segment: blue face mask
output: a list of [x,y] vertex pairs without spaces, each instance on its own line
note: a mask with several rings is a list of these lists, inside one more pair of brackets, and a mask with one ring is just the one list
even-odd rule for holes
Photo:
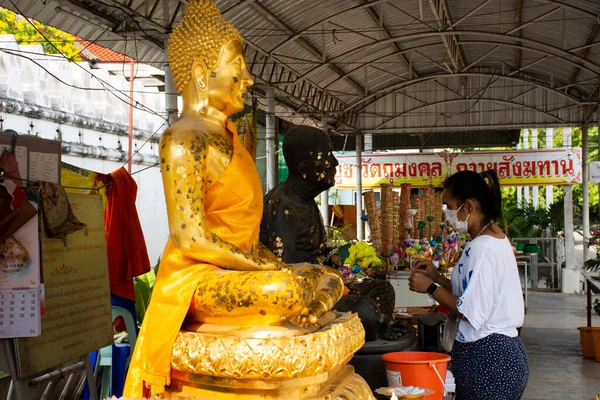
[[446,219],[450,225],[457,233],[462,234],[468,234],[468,220],[471,214],[468,215],[465,221],[459,220],[457,214],[460,209],[464,206],[464,202],[457,210],[446,210],[445,213]]

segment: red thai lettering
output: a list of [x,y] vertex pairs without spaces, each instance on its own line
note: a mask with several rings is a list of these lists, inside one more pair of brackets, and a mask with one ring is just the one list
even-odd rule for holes
[[539,160],[541,161],[537,161],[538,172],[540,176],[547,176],[551,175],[550,169],[551,167],[550,165],[550,161],[543,161]]
[[522,163],[524,167],[523,174],[523,176],[527,177],[531,177],[536,175],[536,162],[534,161],[526,161]]
[[381,164],[377,163],[378,164],[372,164],[369,169],[371,177],[376,178],[381,178],[382,176]]
[[432,163],[431,174],[432,176],[437,177],[442,176],[442,166],[441,162],[434,162]]

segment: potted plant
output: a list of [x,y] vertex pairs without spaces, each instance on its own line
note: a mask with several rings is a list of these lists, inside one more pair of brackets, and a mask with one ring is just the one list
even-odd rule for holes
[[589,248],[595,252],[595,257],[584,262],[583,269],[594,272],[600,270],[600,228],[592,231],[590,236],[586,244]]

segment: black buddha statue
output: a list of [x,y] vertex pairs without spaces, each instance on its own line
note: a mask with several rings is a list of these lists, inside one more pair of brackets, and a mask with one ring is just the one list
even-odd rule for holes
[[266,195],[260,233],[260,241],[286,264],[305,262],[315,264],[337,266],[341,263],[336,250],[326,246],[326,234],[321,214],[314,198],[334,185],[336,169],[338,162],[333,153],[332,143],[327,133],[320,129],[308,126],[295,126],[286,132],[283,143],[283,152],[288,168],[288,178],[273,189]]
[[[286,132],[283,143],[283,151],[288,169],[288,178],[270,191],[265,197],[260,236],[261,243],[287,264],[301,263],[322,264],[341,268],[342,261],[335,249],[327,247],[325,227],[315,197],[334,185],[336,169],[338,162],[332,151],[332,143],[328,135],[322,130],[308,126],[296,126]],[[394,304],[394,289],[387,280],[369,280],[359,283],[354,283],[349,287],[350,295],[343,297],[333,309],[343,312],[349,311],[358,313],[365,328],[367,341],[375,341],[380,333],[381,324],[386,318],[391,320]]]

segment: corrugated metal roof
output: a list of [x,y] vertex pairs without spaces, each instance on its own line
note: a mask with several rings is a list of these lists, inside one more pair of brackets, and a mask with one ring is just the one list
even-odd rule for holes
[[[588,118],[599,120],[592,110],[598,106],[600,75],[600,2],[593,0],[538,0],[531,2],[512,0],[413,1],[359,0],[216,0],[217,5],[246,39],[247,58],[259,92],[268,84],[275,85],[279,101],[316,118],[326,115],[339,132],[393,133],[481,130],[493,125],[505,128],[576,125]],[[165,36],[181,17],[186,1],[173,0],[95,0],[19,0],[0,0],[1,5],[137,59],[159,67],[166,61],[163,49]]]

